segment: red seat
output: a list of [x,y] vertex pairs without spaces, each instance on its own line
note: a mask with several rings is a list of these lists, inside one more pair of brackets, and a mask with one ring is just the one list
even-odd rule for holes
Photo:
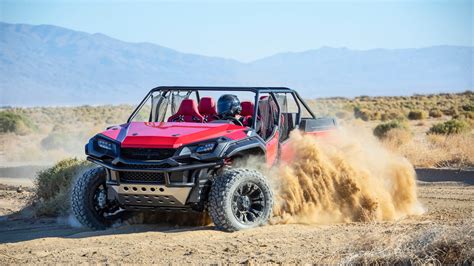
[[203,122],[204,119],[202,115],[199,113],[198,108],[196,102],[192,99],[184,99],[181,103],[179,108],[177,112],[168,119],[168,122]]
[[254,105],[252,102],[248,101],[242,101],[241,104],[242,110],[240,114],[243,118],[242,120],[241,120],[244,126],[251,126],[254,112]]
[[199,103],[198,108],[198,109],[200,113],[203,117],[204,118],[204,122],[209,122],[216,119],[217,111],[216,104],[215,100],[211,97],[202,97]]
[[254,112],[254,104],[252,102],[248,101],[242,101],[241,104],[242,110],[240,114],[242,116],[253,116]]

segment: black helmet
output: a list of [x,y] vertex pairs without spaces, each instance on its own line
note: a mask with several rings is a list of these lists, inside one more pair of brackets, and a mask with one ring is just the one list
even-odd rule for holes
[[219,115],[224,116],[233,116],[240,113],[242,109],[240,102],[237,96],[235,95],[228,94],[224,94],[218,99],[217,106],[217,110]]

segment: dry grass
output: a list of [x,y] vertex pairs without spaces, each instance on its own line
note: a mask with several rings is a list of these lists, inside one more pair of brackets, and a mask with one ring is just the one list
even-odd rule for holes
[[474,134],[436,135],[426,135],[424,139],[418,140],[410,139],[405,131],[394,131],[390,133],[390,137],[385,139],[383,142],[388,148],[406,157],[413,165],[420,167],[453,167],[457,168],[470,167],[474,167]]
[[337,112],[344,111],[349,112],[363,120],[388,120],[404,118],[409,118],[410,111],[415,119],[425,119],[429,113],[432,117],[439,118],[443,116],[451,116],[472,117],[474,113],[474,92],[467,91],[463,93],[439,94],[390,97],[377,97],[361,96],[353,99],[338,97],[309,100],[308,103],[317,114],[336,116]]

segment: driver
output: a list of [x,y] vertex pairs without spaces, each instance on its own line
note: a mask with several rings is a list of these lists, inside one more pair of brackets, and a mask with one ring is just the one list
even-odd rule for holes
[[229,120],[235,123],[239,121],[241,125],[242,123],[240,113],[242,111],[242,107],[241,106],[240,101],[236,95],[228,94],[224,94],[218,99],[217,106],[217,116],[218,116],[220,120]]

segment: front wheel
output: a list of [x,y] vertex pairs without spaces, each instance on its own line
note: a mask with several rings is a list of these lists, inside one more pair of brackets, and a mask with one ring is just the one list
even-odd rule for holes
[[118,206],[117,202],[107,199],[106,178],[105,168],[99,167],[87,171],[77,180],[72,190],[72,203],[71,201],[72,210],[77,220],[83,225],[95,230],[103,230],[110,226],[121,217],[123,213],[122,209]]
[[254,170],[236,168],[224,171],[222,175],[217,177],[211,188],[209,200],[209,213],[212,220],[218,229],[231,232],[256,227],[267,223],[271,215],[273,202],[273,195],[265,177],[260,173]]

